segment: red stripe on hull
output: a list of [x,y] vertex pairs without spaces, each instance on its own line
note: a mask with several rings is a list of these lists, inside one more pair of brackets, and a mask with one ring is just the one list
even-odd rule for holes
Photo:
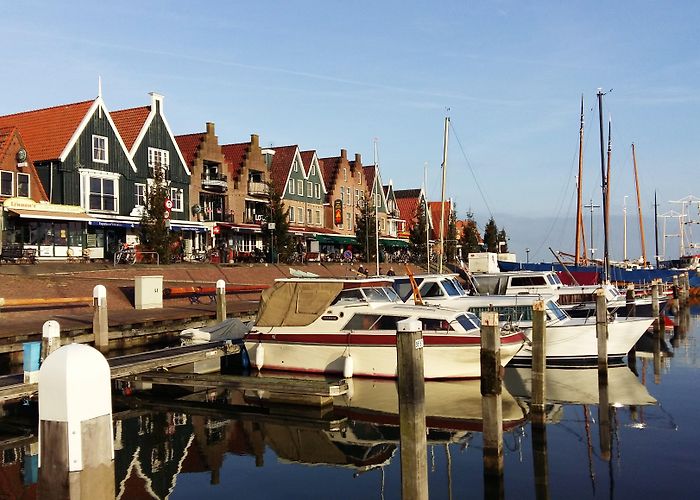
[[[245,340],[252,341],[275,343],[333,345],[368,346],[396,346],[396,336],[391,334],[335,333],[288,333],[250,333]],[[425,346],[479,346],[481,341],[480,337],[445,335],[437,336],[427,335],[423,337]],[[501,337],[501,345],[520,344],[523,340],[523,336],[519,333]]]

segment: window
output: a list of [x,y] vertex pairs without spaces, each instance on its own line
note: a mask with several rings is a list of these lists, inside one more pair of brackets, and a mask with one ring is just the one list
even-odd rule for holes
[[288,212],[289,220],[289,222],[295,222],[295,210],[294,208],[290,208]]
[[145,184],[135,184],[135,201],[134,199],[135,206],[139,206],[146,207],[146,202],[147,192]]
[[361,173],[359,170],[357,173],[357,180],[358,184],[361,184]]
[[422,325],[422,331],[453,331],[453,329],[448,321],[443,319],[431,318],[420,318]]
[[345,200],[344,199],[344,191],[341,186],[340,195],[340,199],[342,203],[343,201],[343,204]]
[[17,197],[30,197],[30,178],[29,174],[23,173],[17,173]]
[[295,181],[292,179],[290,179],[289,182],[289,193],[291,194],[295,194]]
[[293,171],[296,172],[298,171],[298,163],[295,161],[294,160],[293,167]]
[[117,205],[116,184],[115,179],[95,177],[89,177],[89,209],[92,210],[115,212],[117,211]]
[[158,167],[160,168],[162,172],[164,177],[168,177],[167,176],[169,169],[169,151],[149,147],[148,150],[149,177],[155,178],[155,168]]
[[347,181],[347,168],[345,168],[343,169],[344,177],[344,181]]
[[426,298],[433,297],[440,297],[444,295],[442,290],[437,282],[433,282],[431,283],[427,283],[420,288],[420,292],[421,296]]
[[13,196],[13,192],[14,178],[13,172],[7,171],[2,171],[0,174],[0,196],[11,197]]
[[299,179],[297,181],[297,193],[299,196],[303,196],[303,180]]
[[304,222],[303,213],[303,209],[299,207],[298,209],[297,207],[297,222],[301,224],[305,223]]
[[307,197],[312,197],[313,195],[313,184],[311,181],[307,181]]
[[315,184],[315,197],[318,199],[320,199],[320,184]]
[[310,209],[307,209],[307,224],[312,224],[312,209],[308,208]]
[[183,212],[183,189],[171,188],[171,194],[170,198],[172,202],[172,212]]
[[355,198],[359,203],[360,197],[359,190],[357,189],[355,189]]
[[316,210],[315,213],[315,222],[317,225],[321,225],[321,212],[320,210]]
[[346,213],[346,220],[347,228],[348,230],[352,230],[352,224],[351,213]]
[[93,135],[92,138],[92,158],[94,162],[103,163],[108,163],[108,145],[107,138],[103,136]]

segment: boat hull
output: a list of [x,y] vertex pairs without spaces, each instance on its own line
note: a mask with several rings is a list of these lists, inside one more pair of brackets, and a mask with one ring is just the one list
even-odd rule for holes
[[[395,335],[378,334],[352,335],[349,342],[348,333],[312,335],[288,334],[276,332],[251,334],[246,340],[245,345],[251,360],[256,359],[258,346],[263,345],[263,369],[303,372],[343,374],[346,366],[346,356],[351,356],[354,376],[395,378],[397,374],[397,355]],[[425,335],[423,352],[424,364],[424,379],[473,378],[480,377],[480,338],[449,335]],[[501,363],[504,367],[523,345],[522,333],[501,337]]]
[[[547,326],[546,333],[546,362],[548,366],[570,366],[592,364],[597,363],[598,355],[596,328],[595,320],[587,320],[573,319],[562,326]],[[652,324],[653,318],[619,318],[608,324],[608,338],[607,349],[609,362],[621,361],[634,346],[637,341]],[[516,366],[532,364],[532,344],[528,341],[514,358],[511,364]],[[532,336],[532,329],[528,329],[524,332],[530,341]]]

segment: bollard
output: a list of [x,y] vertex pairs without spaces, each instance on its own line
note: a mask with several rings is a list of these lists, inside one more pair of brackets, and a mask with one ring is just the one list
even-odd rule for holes
[[398,389],[400,428],[401,472],[402,498],[428,499],[427,459],[427,445],[425,415],[425,385],[424,374],[422,325],[420,321],[407,319],[397,322],[397,332],[396,336]]
[[546,398],[545,389],[546,354],[545,350],[546,340],[546,315],[544,301],[538,301],[533,304],[533,331],[532,335],[533,339],[532,354],[532,401],[531,408],[533,420],[539,419],[544,423],[544,414]]
[[652,317],[654,318],[654,322],[653,327],[654,331],[657,335],[664,327],[662,324],[662,319],[660,316],[659,291],[659,284],[655,282],[652,286]]
[[40,359],[41,363],[53,352],[61,346],[60,335],[60,326],[58,322],[54,320],[49,320],[44,323],[42,329],[41,359]]
[[223,279],[219,279],[216,283],[216,312],[217,322],[223,322],[227,317],[226,289],[226,284]]
[[84,344],[71,344],[60,348],[46,359],[40,370],[39,391],[39,497],[62,499],[92,498],[99,499],[114,498],[115,488],[110,371],[107,361],[96,349]]
[[481,313],[481,385],[483,429],[483,456],[485,488],[488,492],[487,498],[499,498],[503,496],[504,487],[503,476],[504,463],[503,458],[503,440],[501,394],[502,385],[500,359],[500,331],[498,313],[494,311],[489,311]]
[[598,353],[598,365],[599,371],[603,371],[604,377],[607,373],[608,364],[607,355],[607,341],[608,331],[607,318],[608,320],[607,305],[604,290],[601,288],[596,291],[596,330]]
[[626,289],[626,317],[636,317],[636,311],[635,290],[633,284],[629,284]]
[[101,352],[106,354],[109,350],[109,339],[108,316],[107,296],[106,289],[103,285],[96,285],[93,290],[93,323],[94,345]]

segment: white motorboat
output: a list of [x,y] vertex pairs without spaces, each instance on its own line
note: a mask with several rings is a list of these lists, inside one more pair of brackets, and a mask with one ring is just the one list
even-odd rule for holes
[[[523,330],[530,341],[532,330],[532,305],[541,299],[545,304],[547,331],[545,351],[548,365],[566,365],[589,364],[597,362],[597,340],[595,318],[572,318],[557,304],[556,296],[531,294],[476,296],[467,295],[454,274],[448,275],[419,275],[414,278],[423,301],[429,304],[440,305],[456,310],[472,312],[477,315],[488,310],[497,310],[501,322]],[[652,324],[654,318],[614,318],[608,325],[608,359],[610,363],[619,362],[630,351],[636,342]],[[393,287],[402,300],[409,302],[413,300],[412,289],[409,277],[398,277],[393,279]],[[514,358],[512,364],[530,364],[532,353],[531,343],[527,342]]]
[[[262,295],[257,319],[253,328],[245,337],[245,342],[252,364],[258,368],[313,373],[340,373],[349,376],[395,377],[397,368],[396,334],[398,321],[408,319],[418,320],[422,327],[423,341],[424,375],[427,379],[480,377],[480,321],[474,314],[437,307],[405,305],[399,298],[386,279],[351,280],[315,278],[291,278],[278,281]],[[501,364],[506,365],[523,345],[524,337],[521,332],[509,330],[501,333]]]

